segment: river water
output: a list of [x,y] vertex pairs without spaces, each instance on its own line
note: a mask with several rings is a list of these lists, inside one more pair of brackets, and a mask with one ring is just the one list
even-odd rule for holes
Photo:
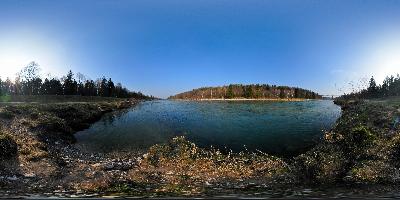
[[299,102],[271,102],[265,101],[247,102],[207,102],[185,101],[158,100],[142,102],[135,107],[120,113],[110,113],[89,128],[76,134],[77,139],[79,144],[92,151],[107,153],[118,151],[144,151],[154,144],[166,142],[175,136],[184,135],[191,141],[202,147],[214,147],[224,150],[242,151],[246,150],[251,151],[257,150],[278,155],[291,155],[304,152],[320,140],[324,130],[329,130],[340,115],[340,107],[334,105],[332,101],[324,100],[315,100]]

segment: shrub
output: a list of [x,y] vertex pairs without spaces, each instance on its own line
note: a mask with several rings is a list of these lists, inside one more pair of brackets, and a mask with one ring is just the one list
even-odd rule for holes
[[5,111],[0,112],[0,118],[6,119],[10,119],[14,118],[15,115],[13,115],[15,114],[7,110],[3,110]]
[[8,158],[12,157],[16,155],[18,150],[16,142],[8,135],[2,134],[0,132],[0,158]]
[[55,116],[48,114],[50,115],[41,115],[38,120],[37,128],[41,128],[48,132],[65,132],[69,133],[71,132],[66,125],[65,121]]
[[363,145],[363,146],[367,145],[371,145],[376,138],[374,134],[367,128],[364,126],[358,126],[354,128],[353,128],[351,132],[351,136],[350,141],[352,144],[357,146],[359,145]]
[[300,181],[311,183],[333,183],[339,180],[343,177],[346,172],[346,167],[345,167],[348,163],[345,153],[341,149],[341,147],[333,144],[327,144],[323,145],[319,145],[306,153],[299,156],[294,159],[294,166],[293,164],[294,171]]
[[396,170],[394,167],[383,161],[377,160],[365,161],[359,163],[350,170],[350,178],[349,176],[350,181],[356,182],[371,183],[388,183],[393,182],[396,178]]

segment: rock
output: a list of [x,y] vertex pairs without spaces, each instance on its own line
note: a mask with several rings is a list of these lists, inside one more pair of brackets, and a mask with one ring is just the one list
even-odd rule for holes
[[24,175],[26,178],[33,178],[37,176],[33,173],[28,173]]
[[107,163],[103,165],[103,169],[107,171],[115,170],[126,171],[133,168],[134,163],[129,161],[127,162],[123,162],[114,161]]
[[11,181],[15,181],[19,179],[14,175],[15,176],[9,177],[7,177],[7,180]]
[[97,168],[101,166],[101,164],[100,163],[97,163],[90,165],[95,168]]

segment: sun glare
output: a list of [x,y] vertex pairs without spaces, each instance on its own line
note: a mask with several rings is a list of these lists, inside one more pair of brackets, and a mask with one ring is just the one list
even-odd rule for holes
[[384,78],[389,75],[394,75],[398,73],[400,73],[400,41],[398,41],[380,49],[376,52],[376,56],[372,61],[375,65],[370,68],[371,72],[379,82],[383,81]]
[[360,61],[356,66],[358,66],[357,73],[359,77],[368,77],[374,76],[374,77],[378,83],[382,83],[382,82],[386,76],[395,75],[400,73],[400,40],[395,37],[388,36],[384,38],[386,39],[380,41],[376,43],[370,43],[372,44],[370,48],[366,50],[366,53],[361,56]]
[[16,75],[22,68],[28,64],[33,61],[38,62],[43,73],[55,73],[57,69],[53,67],[58,65],[57,63],[61,62],[59,54],[49,42],[39,38],[29,38],[21,39],[22,37],[2,37],[0,40],[0,70],[1,78],[4,79],[8,78],[14,79]]

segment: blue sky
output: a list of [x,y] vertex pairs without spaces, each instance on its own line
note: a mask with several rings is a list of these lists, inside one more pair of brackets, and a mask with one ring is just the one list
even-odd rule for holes
[[125,85],[130,89],[162,97],[204,86],[215,86],[233,83],[265,83],[281,85],[297,86],[314,90],[322,94],[339,94],[352,90],[373,74],[380,82],[385,75],[400,72],[400,1],[363,1],[337,0],[333,1],[265,0],[202,0],[194,1],[158,0],[112,0],[47,1],[25,0],[0,0],[0,74],[2,78],[15,74],[21,67],[34,60],[40,64],[44,75],[62,76],[70,69],[76,72],[80,72],[93,79],[103,75],[109,76]]

